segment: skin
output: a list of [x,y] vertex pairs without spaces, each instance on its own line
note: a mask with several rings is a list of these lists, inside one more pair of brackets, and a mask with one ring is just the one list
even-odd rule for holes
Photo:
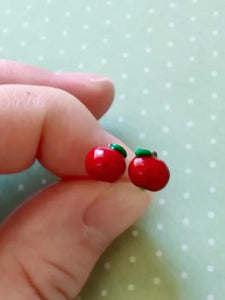
[[0,298],[5,300],[18,299],[51,299],[58,300],[73,299],[80,291],[99,257],[112,241],[138,219],[146,210],[150,203],[152,196],[148,191],[142,191],[130,183],[127,173],[118,181],[114,184],[84,179],[77,179],[86,175],[84,165],[85,157],[92,147],[114,143],[120,144],[128,151],[127,166],[133,155],[132,151],[119,140],[103,130],[97,121],[108,109],[113,101],[114,89],[112,82],[108,79],[93,74],[71,73],[63,73],[57,74],[18,62],[0,60],[0,174],[8,174],[18,172],[29,168],[36,158],[47,169],[61,178],[58,182],[45,188],[26,200],[22,206],[10,215],[0,227]]

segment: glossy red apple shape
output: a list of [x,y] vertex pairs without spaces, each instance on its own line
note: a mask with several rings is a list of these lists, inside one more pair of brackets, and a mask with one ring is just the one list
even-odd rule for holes
[[130,163],[129,166],[128,171],[131,182],[135,185],[141,188],[146,189],[150,191],[158,191],[164,188],[168,182],[170,177],[170,173],[168,167],[163,161],[158,159],[156,152],[151,152],[151,151],[140,148],[136,150],[135,155],[136,155]]
[[118,180],[125,171],[126,167],[125,159],[127,155],[125,149],[121,146],[117,144],[111,144],[107,147],[98,147],[94,148],[87,154],[85,162],[85,166],[87,174],[92,178],[96,180],[110,182],[114,182]]

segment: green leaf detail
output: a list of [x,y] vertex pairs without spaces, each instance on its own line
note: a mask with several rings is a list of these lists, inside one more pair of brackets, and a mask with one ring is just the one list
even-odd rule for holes
[[110,147],[112,149],[116,150],[121,153],[124,158],[128,157],[127,156],[127,153],[125,149],[121,146],[117,144],[110,144],[109,148]]
[[135,151],[135,155],[138,156],[152,156],[152,155],[151,151],[150,151],[146,149],[139,148]]

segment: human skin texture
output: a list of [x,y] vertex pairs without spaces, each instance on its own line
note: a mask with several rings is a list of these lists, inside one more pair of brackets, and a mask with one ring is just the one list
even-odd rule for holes
[[40,191],[28,199],[4,221],[0,228],[0,298],[5,300],[44,299],[52,299],[57,300],[72,299],[80,292],[97,260],[112,241],[132,224],[145,212],[150,203],[152,196],[149,192],[140,190],[130,182],[127,172],[116,183],[109,183],[85,178],[85,158],[90,149],[99,146],[106,146],[111,143],[121,144],[126,150],[128,154],[126,161],[128,165],[134,155],[130,149],[119,140],[102,129],[97,121],[108,109],[113,101],[114,89],[112,82],[108,79],[97,75],[77,73],[54,73],[18,62],[0,60],[0,174],[10,174],[22,171],[30,167],[37,158],[46,169],[59,176],[60,180]]

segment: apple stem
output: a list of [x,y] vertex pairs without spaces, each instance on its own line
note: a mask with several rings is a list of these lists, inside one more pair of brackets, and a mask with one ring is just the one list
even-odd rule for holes
[[157,152],[156,151],[152,151],[152,157],[158,158],[157,157]]

